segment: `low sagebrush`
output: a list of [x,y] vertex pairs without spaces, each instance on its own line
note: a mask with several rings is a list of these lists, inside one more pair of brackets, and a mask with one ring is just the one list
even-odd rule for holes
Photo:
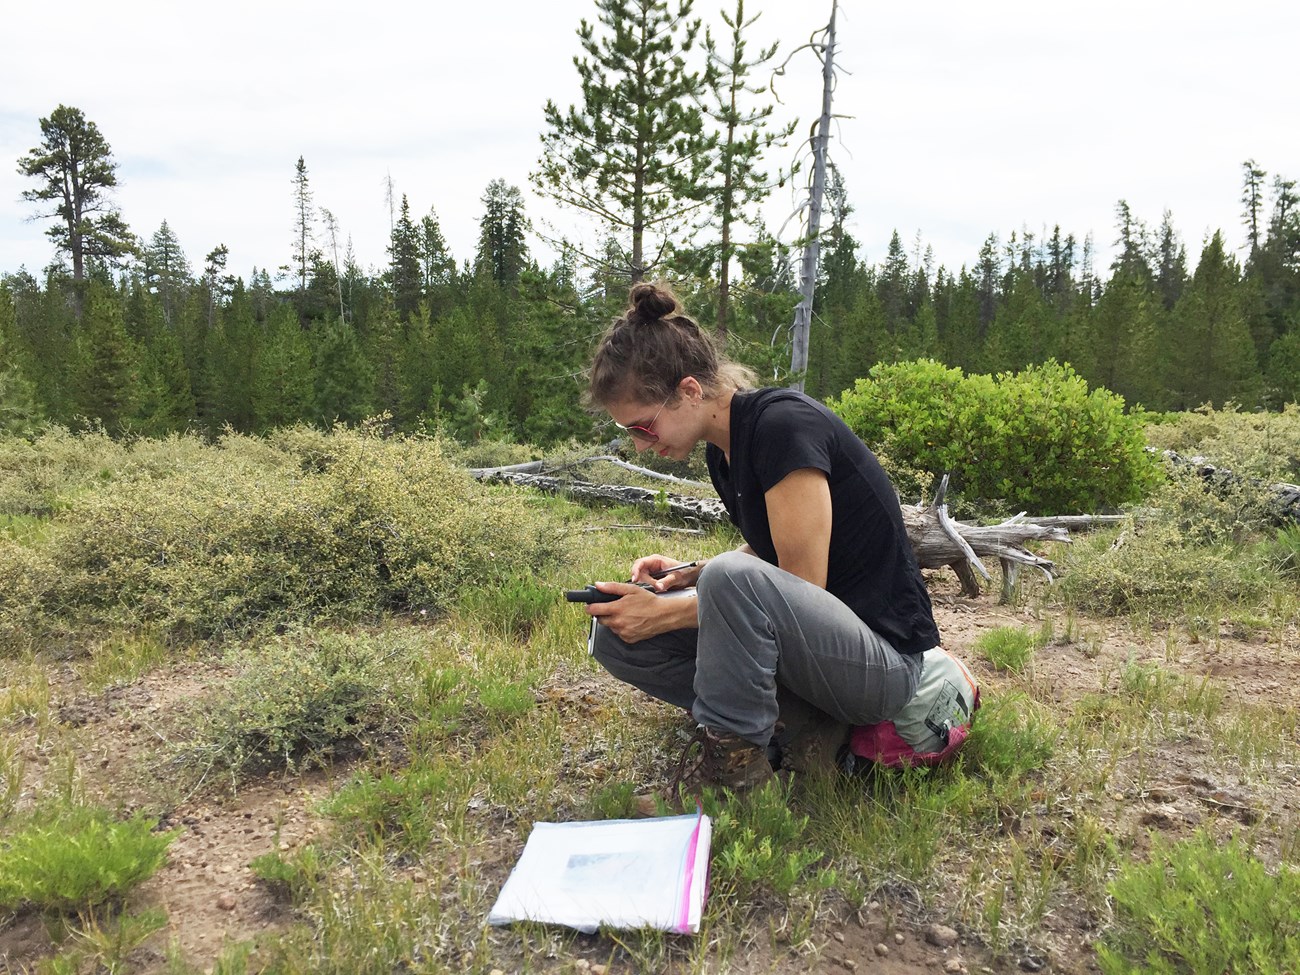
[[487,491],[443,457],[439,444],[428,439],[389,440],[372,431],[336,430],[331,435],[283,434],[276,443],[235,436],[196,453],[186,441],[186,468],[117,475],[68,499],[40,545],[23,545],[0,537],[0,572],[9,582],[0,594],[0,646],[30,643],[56,631],[145,627],[170,638],[200,638],[296,621],[369,618],[388,610],[440,612],[469,588],[493,585],[554,560],[557,536],[544,515],[516,493]]

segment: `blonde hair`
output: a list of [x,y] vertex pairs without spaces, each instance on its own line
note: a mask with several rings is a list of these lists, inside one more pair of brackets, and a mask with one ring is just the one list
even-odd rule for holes
[[756,374],[747,367],[731,361],[718,350],[712,337],[684,312],[679,300],[665,281],[635,284],[629,292],[629,304],[623,315],[614,321],[599,340],[591,362],[586,398],[590,406],[603,407],[616,402],[633,401],[647,403],[672,399],[681,380],[690,375],[701,383],[708,398],[729,389],[747,388],[756,384]]

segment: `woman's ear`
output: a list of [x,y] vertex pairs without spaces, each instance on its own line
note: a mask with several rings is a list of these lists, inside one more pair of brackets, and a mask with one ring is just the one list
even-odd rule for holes
[[704,397],[704,391],[702,386],[697,379],[693,376],[688,375],[679,382],[677,389],[686,400],[702,400]]

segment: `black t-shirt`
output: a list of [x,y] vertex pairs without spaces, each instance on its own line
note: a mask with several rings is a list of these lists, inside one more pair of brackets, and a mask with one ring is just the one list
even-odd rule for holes
[[795,470],[811,468],[823,471],[828,477],[833,512],[826,588],[902,653],[920,653],[940,644],[927,591],[904,527],[896,493],[874,454],[831,410],[806,395],[786,388],[737,391],[730,406],[730,461],[711,443],[707,449],[707,461],[713,482],[733,522],[758,556],[773,564],[778,564],[767,515],[765,493]]

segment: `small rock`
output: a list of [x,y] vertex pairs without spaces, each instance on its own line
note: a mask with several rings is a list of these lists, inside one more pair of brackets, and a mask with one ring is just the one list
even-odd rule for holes
[[964,967],[963,961],[958,957],[954,957],[947,960],[944,965],[944,971],[952,973],[959,973],[963,971]]
[[504,971],[498,968],[491,969],[490,975],[505,975]]
[[593,975],[607,975],[608,968],[605,964],[597,963],[591,963],[590,970]]
[[1022,970],[1030,972],[1038,972],[1044,969],[1046,962],[1044,959],[1034,955],[1027,955],[1020,960],[1019,966]]
[[575,969],[580,972],[585,972],[590,970],[591,966],[589,962],[585,959],[577,959],[574,964]]
[[874,952],[881,957],[886,957],[889,953],[889,947],[883,943],[879,943],[875,945]]
[[949,926],[938,924],[932,924],[927,927],[925,934],[926,941],[932,945],[942,948],[952,947],[958,942],[959,936],[957,931]]
[[831,935],[837,942],[841,943],[845,943],[845,935],[840,931],[836,931]]
[[218,909],[225,911],[232,911],[236,906],[237,900],[231,893],[222,893],[216,899],[215,903]]
[[896,944],[901,945],[905,942],[905,935],[901,932],[895,932],[894,936],[894,940]]
[[856,971],[858,964],[855,960],[848,958],[840,959],[840,964],[847,970],[851,972]]

